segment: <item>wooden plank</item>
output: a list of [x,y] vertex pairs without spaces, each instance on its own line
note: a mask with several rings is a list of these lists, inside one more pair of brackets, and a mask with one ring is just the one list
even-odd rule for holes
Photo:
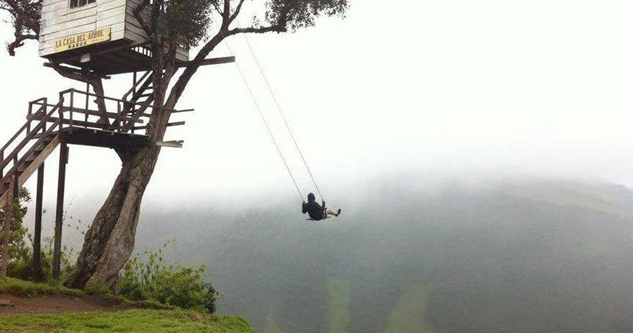
[[61,264],[62,229],[64,216],[64,200],[65,190],[66,168],[68,161],[68,146],[66,143],[62,143],[60,154],[59,165],[58,186],[57,197],[56,214],[54,238],[53,261],[53,279],[59,279],[60,276]]
[[[46,147],[43,151],[39,153],[36,159],[30,163],[26,170],[21,174],[18,180],[18,186],[22,186],[31,176],[44,162],[49,155],[54,151],[59,144],[60,140],[59,136],[55,136],[55,137]],[[0,206],[5,205],[8,195],[7,195],[10,190],[7,190],[0,198]]]
[[7,202],[1,206],[6,206],[6,214],[4,224],[2,239],[2,259],[0,276],[3,278],[7,277],[8,270],[9,254],[9,242],[10,234],[12,219],[12,214],[13,210],[12,204],[13,200],[12,196],[13,194],[11,190],[6,190],[7,198]]
[[45,278],[42,271],[41,262],[41,236],[42,226],[43,204],[43,192],[45,172],[45,164],[44,161],[38,169],[36,197],[35,220],[33,243],[33,270],[35,281],[41,281]]
[[[59,109],[63,112],[67,112],[71,111],[75,113],[82,114],[87,114],[92,116],[96,116],[100,117],[105,114],[96,110],[87,110],[79,108],[62,107]],[[106,117],[110,119],[118,119],[119,115],[117,113],[105,112]],[[143,120],[133,120],[131,117],[121,116],[121,120],[129,121],[133,121],[136,123],[143,123]],[[97,125],[101,126],[102,124],[93,123]],[[51,118],[52,121],[56,120],[55,118]],[[77,123],[74,120],[73,123]],[[87,122],[90,123],[92,122]]]
[[[109,127],[108,125],[104,124],[100,124],[92,122],[88,122],[64,118],[62,121],[63,124],[68,125],[72,125],[72,127],[92,128],[101,129],[108,129]],[[59,118],[52,117],[51,116],[50,121],[55,122],[59,120]]]
[[182,140],[174,140],[170,141],[162,141],[156,142],[156,144],[157,146],[173,148],[182,148],[183,146],[184,141]]

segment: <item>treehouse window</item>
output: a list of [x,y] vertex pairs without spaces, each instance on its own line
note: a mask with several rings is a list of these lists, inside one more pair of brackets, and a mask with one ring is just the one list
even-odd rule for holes
[[70,0],[70,7],[72,8],[76,8],[80,7],[96,2],[96,0]]

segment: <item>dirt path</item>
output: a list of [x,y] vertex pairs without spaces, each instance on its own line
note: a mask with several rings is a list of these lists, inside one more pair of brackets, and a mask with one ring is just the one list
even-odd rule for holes
[[7,314],[30,313],[70,313],[94,311],[106,311],[110,312],[124,310],[132,308],[131,306],[123,304],[119,302],[108,300],[98,296],[89,296],[79,297],[52,295],[41,296],[29,298],[25,298],[17,297],[5,294],[0,294],[0,304],[8,301],[13,306],[0,306],[0,315]]

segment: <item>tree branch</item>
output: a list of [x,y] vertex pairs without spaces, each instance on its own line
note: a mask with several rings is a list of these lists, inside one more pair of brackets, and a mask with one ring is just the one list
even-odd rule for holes
[[63,77],[73,80],[86,83],[91,85],[97,96],[95,101],[98,107],[98,111],[102,113],[99,122],[110,126],[110,123],[106,113],[107,112],[104,99],[103,100],[104,92],[102,78],[97,76],[89,76],[85,73],[81,73],[80,71],[65,67],[61,66],[58,64],[50,62],[44,65],[53,69],[59,74]]
[[15,41],[6,44],[7,50],[11,56],[15,56],[15,50],[24,45],[24,42],[28,40],[36,40],[39,38],[40,22],[41,0],[34,1],[32,0],[0,0],[0,10],[6,10],[12,17],[12,22],[14,30]]
[[287,27],[284,25],[273,25],[275,26],[259,27],[237,28],[228,31],[228,35],[230,36],[242,33],[253,33],[260,34],[272,32],[276,32],[280,33],[287,32]]
[[145,32],[148,36],[149,37],[151,37],[153,33],[149,26],[147,24],[142,17],[141,13],[149,4],[150,0],[144,0],[133,10],[133,14]]
[[14,51],[18,48],[23,46],[24,45],[24,41],[31,40],[38,40],[38,36],[36,35],[30,35],[16,34],[15,39],[14,41],[10,43],[6,43],[7,50],[10,56],[15,56],[16,52]]
[[230,6],[231,0],[224,0],[224,9],[222,14],[223,20],[223,24],[228,24],[231,15],[230,10]]
[[231,16],[228,23],[229,25],[237,18],[241,11],[243,5],[245,1],[246,0],[240,0],[240,1],[235,11]]

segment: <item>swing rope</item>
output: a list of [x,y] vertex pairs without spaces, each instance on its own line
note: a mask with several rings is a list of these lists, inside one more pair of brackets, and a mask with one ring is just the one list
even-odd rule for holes
[[271,95],[273,99],[279,114],[283,120],[285,126],[289,133],[295,146],[310,177],[322,201],[324,201],[324,197],[307,162],[307,161],[298,143],[290,126],[279,102],[264,72],[263,68],[258,59],[246,35],[242,35],[258,68]]
[[[239,73],[249,93],[258,112],[260,117],[266,128],[271,139],[274,144],[279,155],[282,160],[287,171],[302,201],[304,200],[303,195],[285,157],[284,156],[276,139],[267,121],[264,116],[262,109],[259,104],[250,85],[247,80],[237,60],[235,63]],[[234,55],[228,42],[228,40],[226,44],[230,54],[233,56]]]

